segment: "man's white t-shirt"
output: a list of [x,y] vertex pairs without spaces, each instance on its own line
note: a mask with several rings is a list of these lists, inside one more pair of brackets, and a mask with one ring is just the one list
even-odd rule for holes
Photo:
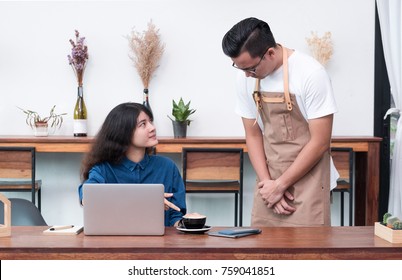
[[[296,50],[288,57],[289,85],[289,92],[295,95],[297,103],[302,113],[306,120],[318,118],[336,113],[337,109],[330,79],[323,66],[313,58]],[[262,131],[264,131],[261,119],[257,111],[255,103],[252,96],[255,86],[256,78],[247,77],[241,70],[237,77],[237,92],[236,113],[244,118],[251,119],[258,118],[258,123]],[[266,92],[284,92],[283,73],[283,65],[274,72],[260,81],[260,90]],[[336,181],[339,176],[331,159],[331,190],[336,186]]]

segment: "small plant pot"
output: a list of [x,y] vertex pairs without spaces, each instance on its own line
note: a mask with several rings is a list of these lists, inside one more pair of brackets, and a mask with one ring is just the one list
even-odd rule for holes
[[186,121],[178,122],[180,121],[172,121],[173,126],[174,138],[184,138],[186,137],[187,131],[188,122]]
[[375,222],[375,229],[374,227],[375,235],[389,242],[394,243],[402,243],[402,230],[398,230],[392,229],[378,222]]
[[48,123],[42,122],[37,122],[39,123],[35,123],[34,132],[35,132],[35,136],[41,137],[45,137],[48,136]]

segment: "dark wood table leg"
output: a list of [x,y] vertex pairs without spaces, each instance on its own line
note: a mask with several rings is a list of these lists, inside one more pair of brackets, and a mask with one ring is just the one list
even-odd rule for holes
[[368,152],[356,152],[355,156],[355,166],[356,170],[355,175],[355,226],[372,226],[378,221],[379,187],[379,142],[368,142]]

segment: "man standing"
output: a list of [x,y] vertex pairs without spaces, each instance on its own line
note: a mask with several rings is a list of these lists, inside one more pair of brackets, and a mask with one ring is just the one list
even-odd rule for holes
[[[330,80],[323,66],[311,57],[276,43],[269,26],[266,22],[255,18],[247,18],[234,25],[224,36],[222,43],[224,53],[233,60],[232,66],[243,71],[238,78],[236,112],[242,117],[249,156],[258,178],[255,191],[251,222],[253,226],[307,226],[330,225],[330,186],[335,187],[336,172],[330,157],[330,149],[333,115],[337,111]],[[330,185],[330,177],[333,181]]]

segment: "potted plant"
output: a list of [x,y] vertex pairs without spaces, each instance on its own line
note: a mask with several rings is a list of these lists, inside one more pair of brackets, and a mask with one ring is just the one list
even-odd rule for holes
[[35,132],[35,136],[47,136],[48,134],[48,127],[60,128],[63,122],[63,116],[67,114],[65,113],[57,114],[55,113],[55,109],[56,105],[54,105],[51,109],[49,115],[45,117],[41,117],[36,111],[28,110],[27,110],[17,107],[21,110],[26,114],[26,122]]
[[374,230],[376,235],[392,243],[402,243],[402,222],[400,218],[392,215],[391,213],[385,213],[381,222],[377,222],[376,221]]
[[175,102],[173,99],[172,117],[173,115],[174,119],[168,116],[172,121],[173,125],[174,137],[177,138],[182,138],[186,137],[187,130],[187,126],[189,126],[191,121],[188,117],[197,111],[194,109],[190,109],[190,105],[191,101],[189,101],[186,105],[184,102],[182,98],[180,98],[179,102]]

